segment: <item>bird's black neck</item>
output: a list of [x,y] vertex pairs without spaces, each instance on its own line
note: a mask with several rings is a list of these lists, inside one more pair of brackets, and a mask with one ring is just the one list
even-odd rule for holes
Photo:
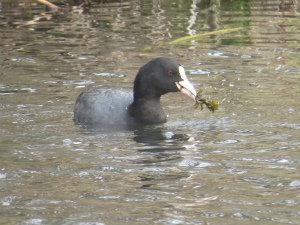
[[136,123],[141,124],[158,124],[165,123],[166,121],[166,117],[160,103],[160,95],[159,97],[153,98],[141,98],[137,99],[130,105],[128,110],[129,116],[133,118]]

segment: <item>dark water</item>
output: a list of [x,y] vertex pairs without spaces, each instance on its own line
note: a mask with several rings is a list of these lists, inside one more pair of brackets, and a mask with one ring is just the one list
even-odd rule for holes
[[[295,1],[221,1],[220,5],[210,5],[209,1],[133,1],[96,4],[89,9],[74,6],[64,7],[56,13],[46,13],[47,9],[39,3],[28,1],[0,2],[0,155],[0,224],[78,224],[83,225],[142,224],[300,224],[300,151],[299,88],[300,84],[299,3]],[[194,109],[192,101],[178,92],[163,96],[163,105],[169,121],[164,125],[127,130],[114,127],[109,130],[73,125],[72,112],[75,99],[85,87],[92,84],[131,88],[137,69],[156,56],[166,56],[178,60],[185,68],[189,78],[197,90],[202,89],[206,97],[219,102],[219,110],[213,114],[206,110]],[[219,32],[177,45],[159,45],[186,36],[234,28],[244,28],[234,32]],[[153,47],[148,51],[141,51],[148,47]]]

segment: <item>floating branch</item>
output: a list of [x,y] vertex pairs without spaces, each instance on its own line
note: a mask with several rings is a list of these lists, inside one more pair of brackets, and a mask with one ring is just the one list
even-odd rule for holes
[[53,9],[57,10],[59,9],[59,7],[51,3],[46,0],[38,0],[36,1],[49,7],[55,8]]

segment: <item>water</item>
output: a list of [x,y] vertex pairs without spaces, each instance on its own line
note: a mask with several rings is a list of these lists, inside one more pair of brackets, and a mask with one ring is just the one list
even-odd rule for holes
[[[208,9],[210,2],[202,1],[165,1],[132,1],[95,5],[87,11],[79,7],[64,8],[57,14],[44,16],[45,8],[38,4],[29,5],[30,1],[17,2],[12,6],[4,2],[1,5],[0,30],[1,47],[0,66],[0,133],[1,156],[0,163],[0,224],[170,224],[299,224],[300,215],[299,210],[300,187],[299,164],[300,125],[299,120],[299,4],[292,1],[238,1],[222,1],[220,7]],[[138,68],[156,56],[173,57],[185,67],[189,78],[197,90],[202,89],[206,97],[219,102],[219,110],[213,114],[207,110],[193,109],[193,102],[178,92],[169,94],[161,99],[169,121],[164,125],[143,127],[132,130],[115,127],[111,130],[73,125],[72,114],[74,102],[81,91],[88,85],[112,86],[130,88]],[[212,35],[180,45],[159,45],[185,36],[234,27],[244,27],[239,31]],[[147,47],[153,47],[148,51],[140,51]]]

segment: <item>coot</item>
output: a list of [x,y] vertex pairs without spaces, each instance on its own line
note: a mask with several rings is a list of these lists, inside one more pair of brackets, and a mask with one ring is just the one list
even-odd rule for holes
[[180,91],[195,100],[196,92],[194,88],[186,77],[184,68],[176,61],[172,59],[164,57],[160,57],[152,60],[140,68],[136,76],[134,83],[133,93],[120,89],[110,88],[93,87],[85,90],[80,94],[76,101],[74,109],[74,123],[93,124],[160,124],[166,122],[166,117],[161,105],[160,100],[161,95],[171,92],[175,92]]

